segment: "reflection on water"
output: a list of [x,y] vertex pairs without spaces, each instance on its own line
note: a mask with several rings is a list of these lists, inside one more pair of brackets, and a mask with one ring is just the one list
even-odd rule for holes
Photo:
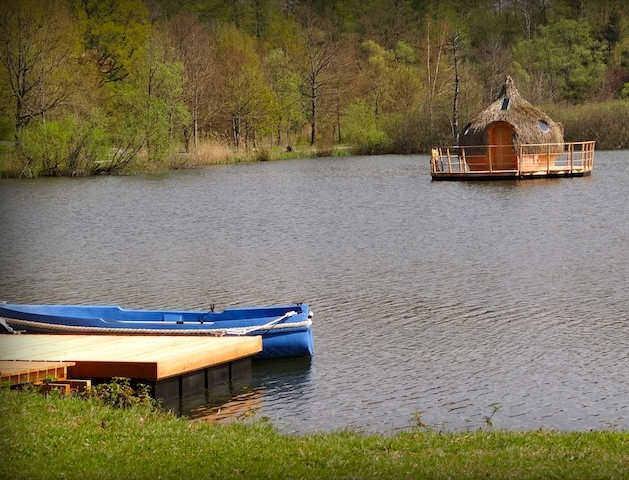
[[629,209],[625,208],[629,171],[626,152],[597,152],[593,176],[584,178],[486,182],[431,182],[427,156],[348,157],[220,166],[154,176],[19,180],[0,180],[0,299],[20,303],[119,304],[128,308],[198,309],[305,302],[314,310],[315,357],[309,362],[254,363],[252,376],[176,406],[186,415],[221,405],[222,412],[236,408],[239,398],[244,412],[255,411],[285,432],[327,431],[348,428],[389,433],[408,428],[419,411],[424,423],[450,431],[483,427],[495,404],[501,407],[491,420],[496,428],[582,430],[629,427],[629,262]]
[[192,419],[219,422],[227,420],[239,420],[251,418],[258,418],[264,407],[273,409],[278,402],[284,402],[288,397],[288,402],[293,404],[298,401],[302,391],[307,385],[310,379],[311,358],[299,358],[297,359],[265,360],[253,362],[251,376],[235,380],[230,384],[219,385],[202,395],[184,399],[179,410],[180,414],[187,415]]
[[222,403],[218,402],[216,398],[211,396],[205,400],[203,404],[191,410],[188,416],[191,420],[202,421],[213,423],[221,423],[227,421],[239,421],[256,417],[262,406],[263,388],[246,391],[243,393],[235,394]]

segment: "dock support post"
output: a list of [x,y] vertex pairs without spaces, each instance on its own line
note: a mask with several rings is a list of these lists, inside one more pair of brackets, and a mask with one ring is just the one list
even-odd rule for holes
[[216,386],[232,382],[236,380],[250,375],[252,371],[251,358],[243,358],[226,363],[206,368],[176,376],[156,381],[153,385],[153,397],[167,401],[177,398],[183,398],[195,395],[211,389]]

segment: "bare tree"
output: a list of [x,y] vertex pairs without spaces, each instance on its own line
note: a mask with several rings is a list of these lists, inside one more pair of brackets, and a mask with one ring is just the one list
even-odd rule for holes
[[194,148],[198,148],[199,136],[199,130],[204,127],[210,128],[206,123],[211,116],[213,111],[212,104],[213,93],[216,89],[214,85],[214,73],[216,69],[214,60],[215,56],[213,42],[207,27],[200,23],[196,17],[188,14],[176,16],[169,23],[169,43],[174,48],[176,56],[184,65],[186,81],[184,89],[185,100],[191,115],[191,124],[185,133],[185,149],[189,151],[189,142],[192,138]]
[[17,135],[31,120],[38,118],[44,123],[47,114],[63,105],[72,93],[72,79],[69,73],[76,65],[73,56],[76,39],[72,34],[73,30],[65,2],[52,1],[48,2],[41,2],[37,0],[4,0],[0,7],[0,77],[7,85],[14,102],[14,123]]
[[446,81],[442,69],[448,69],[441,63],[445,63],[444,58],[446,54],[447,40],[447,23],[441,20],[435,22],[436,31],[433,35],[431,31],[431,26],[432,22],[428,21],[426,27],[426,65],[428,90],[427,101],[428,116],[429,138],[430,144],[434,143],[433,135],[434,125],[434,108],[437,97],[441,95],[443,83]]
[[512,54],[499,37],[488,38],[488,39],[477,47],[475,51],[475,59],[478,66],[480,84],[483,86],[483,105],[492,102],[498,94],[505,77],[509,74],[512,67]]
[[330,92],[325,91],[333,84],[332,62],[337,52],[331,35],[321,28],[311,26],[303,31],[304,48],[303,57],[297,60],[298,70],[302,80],[301,94],[307,99],[309,106],[309,113],[311,128],[310,144],[315,145],[317,133],[317,121],[322,99]]
[[452,50],[454,67],[454,76],[455,74],[454,83],[453,105],[452,122],[452,133],[455,144],[457,144],[459,139],[458,110],[460,86],[459,69],[460,43],[459,45],[460,32],[456,32],[450,41],[450,45]]

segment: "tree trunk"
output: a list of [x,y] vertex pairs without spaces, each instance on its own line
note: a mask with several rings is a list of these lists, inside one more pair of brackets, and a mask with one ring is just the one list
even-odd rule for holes
[[311,140],[310,142],[311,146],[314,146],[316,138],[316,125],[317,103],[317,88],[313,86],[312,90],[311,103]]
[[232,117],[233,140],[236,148],[239,148],[240,138],[240,125],[239,118],[237,117]]
[[454,139],[455,145],[459,142],[458,110],[459,94],[459,82],[458,59],[458,42],[459,36],[457,33],[453,38],[452,43],[452,47],[454,63],[455,78],[454,91],[453,106],[452,127],[452,131]]

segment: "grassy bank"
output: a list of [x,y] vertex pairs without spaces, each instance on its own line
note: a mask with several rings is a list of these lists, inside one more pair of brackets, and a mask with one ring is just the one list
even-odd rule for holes
[[0,479],[232,479],[236,478],[251,479],[400,479],[404,478],[457,479],[495,478],[505,479],[550,478],[595,479],[629,478],[629,432],[560,433],[544,431],[521,433],[485,430],[466,433],[448,434],[421,430],[399,434],[392,437],[345,432],[298,436],[281,434],[270,425],[261,421],[253,423],[235,422],[219,425],[202,422],[192,422],[140,406],[124,409],[108,407],[96,400],[88,401],[70,397],[44,397],[39,394],[11,391],[3,387],[0,391]]
[[0,178],[36,177],[41,176],[85,176],[105,174],[122,175],[131,175],[143,173],[154,173],[172,170],[196,168],[213,165],[269,161],[326,156],[346,156],[352,154],[353,150],[348,145],[320,146],[301,145],[289,148],[273,146],[263,146],[255,148],[234,148],[229,143],[217,141],[205,141],[186,153],[176,149],[159,161],[153,161],[148,158],[145,152],[141,151],[132,159],[117,157],[120,163],[109,159],[92,162],[84,161],[79,168],[66,158],[52,161],[48,158],[33,162],[20,155],[12,142],[0,142]]

